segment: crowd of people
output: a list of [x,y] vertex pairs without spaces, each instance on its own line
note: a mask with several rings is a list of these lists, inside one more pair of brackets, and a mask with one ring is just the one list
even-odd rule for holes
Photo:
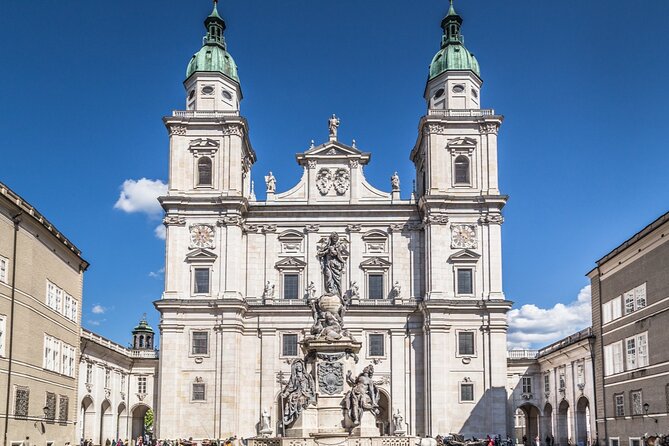
[[[204,439],[199,444],[191,437],[187,439],[155,439],[147,435],[143,436],[139,436],[131,440],[127,439],[107,439],[103,446],[247,446],[248,441],[243,438],[239,439],[236,436],[225,439]],[[82,439],[80,441],[80,446],[94,446],[95,444],[92,439]]]

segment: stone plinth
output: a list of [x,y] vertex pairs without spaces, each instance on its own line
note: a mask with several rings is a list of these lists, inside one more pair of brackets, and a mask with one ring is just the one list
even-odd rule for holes
[[[306,340],[302,344],[307,363],[311,364],[316,385],[317,401],[316,408],[317,416],[315,420],[304,420],[301,424],[301,431],[309,436],[346,435],[350,432],[345,422],[343,403],[344,397],[349,388],[346,382],[346,374],[353,369],[358,359],[357,354],[360,350],[361,343],[349,338],[344,338],[337,340],[330,340],[324,338]],[[313,423],[309,427],[307,423]]]

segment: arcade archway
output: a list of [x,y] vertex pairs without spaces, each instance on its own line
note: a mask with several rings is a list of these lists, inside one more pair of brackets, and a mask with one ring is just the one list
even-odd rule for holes
[[557,430],[556,441],[559,446],[567,446],[569,438],[569,417],[570,405],[566,400],[562,400],[558,407],[557,420]]

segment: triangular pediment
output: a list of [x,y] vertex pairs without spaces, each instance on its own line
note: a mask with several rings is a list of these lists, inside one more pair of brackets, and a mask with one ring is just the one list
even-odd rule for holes
[[186,256],[186,261],[191,262],[214,262],[217,258],[216,254],[206,249],[199,248],[189,252]]
[[467,137],[458,137],[460,138],[455,138],[448,141],[448,147],[475,147],[477,143],[475,139]]
[[475,252],[468,249],[464,249],[452,254],[449,258],[449,262],[453,263],[460,262],[476,262],[482,256]]
[[361,262],[360,266],[362,269],[373,268],[381,268],[385,269],[390,267],[393,264],[389,261],[380,257],[374,257]]
[[358,148],[344,144],[338,141],[329,141],[325,143],[311,148],[305,152],[296,155],[298,162],[302,164],[309,160],[317,160],[321,161],[326,160],[358,160],[362,164],[367,164],[371,155],[368,153],[360,151]]
[[279,261],[275,264],[275,268],[280,269],[300,269],[306,267],[307,263],[301,259],[296,257],[288,257]]
[[192,140],[189,143],[189,147],[194,148],[214,148],[219,147],[219,142],[213,139],[207,138],[200,138]]

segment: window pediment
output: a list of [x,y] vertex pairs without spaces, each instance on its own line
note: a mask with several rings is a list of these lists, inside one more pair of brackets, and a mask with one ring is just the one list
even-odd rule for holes
[[199,248],[201,249],[196,249],[190,252],[186,256],[186,261],[190,263],[211,263],[215,261],[218,256],[214,253],[206,249]]
[[481,255],[475,252],[468,249],[464,249],[452,254],[449,258],[449,263],[473,263],[477,262]]
[[364,261],[360,264],[360,268],[364,270],[371,269],[389,269],[393,264],[389,261],[380,257],[374,257]]
[[220,145],[218,141],[213,139],[207,138],[198,138],[189,142],[189,150],[195,154],[211,154],[217,151]]
[[302,270],[306,267],[307,263],[301,259],[296,257],[288,257],[278,261],[275,265],[276,270]]
[[475,148],[478,142],[474,138],[464,137],[459,138],[455,138],[448,141],[447,146],[449,149],[462,148]]

